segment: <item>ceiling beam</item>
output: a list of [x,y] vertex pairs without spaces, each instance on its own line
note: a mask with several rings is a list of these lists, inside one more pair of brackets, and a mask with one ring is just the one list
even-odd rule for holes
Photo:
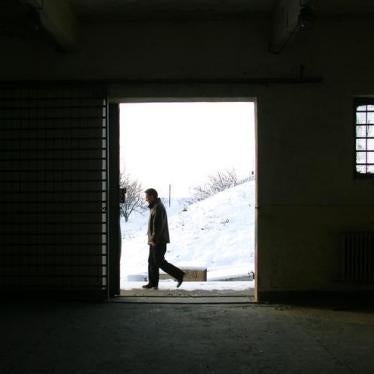
[[68,52],[74,50],[76,46],[77,40],[76,34],[77,24],[76,18],[70,2],[66,0],[23,0],[28,4],[36,11],[39,17],[41,27],[45,29],[47,33],[51,36],[61,50]]
[[306,29],[312,21],[312,9],[310,5],[311,1],[309,0],[279,0],[273,12],[273,25],[272,38],[270,42],[270,51],[274,53],[280,53],[287,44],[292,41],[292,40],[296,34]]

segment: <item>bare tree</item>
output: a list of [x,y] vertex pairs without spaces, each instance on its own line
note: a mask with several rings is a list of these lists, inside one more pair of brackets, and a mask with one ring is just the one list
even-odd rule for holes
[[134,211],[141,212],[146,208],[146,204],[143,197],[144,193],[142,185],[136,180],[132,180],[128,174],[120,174],[120,187],[126,189],[125,202],[120,204],[120,214],[125,218],[125,222],[128,222],[129,217]]
[[206,184],[198,186],[194,188],[194,192],[192,198],[189,202],[190,203],[203,200],[219,192],[223,191],[227,189],[235,186],[244,182],[244,180],[240,180],[237,175],[236,171],[233,169],[230,170],[226,169],[227,170],[219,171],[215,174],[208,177],[208,181]]
[[218,171],[216,174],[209,177],[208,188],[210,192],[211,195],[222,191],[235,186],[239,184],[239,177],[238,179],[235,169],[230,169],[232,170],[228,170]]
[[197,201],[201,201],[211,196],[210,192],[205,184],[201,186],[198,186],[193,189],[193,193],[192,198],[187,202],[191,204]]

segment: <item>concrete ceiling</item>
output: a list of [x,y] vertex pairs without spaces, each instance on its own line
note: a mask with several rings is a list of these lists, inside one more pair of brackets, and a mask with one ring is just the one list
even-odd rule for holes
[[121,17],[128,18],[174,18],[172,17],[194,18],[233,15],[243,15],[263,13],[267,13],[272,10],[276,0],[70,0],[79,17],[86,18],[117,18]]
[[7,37],[32,37],[35,31],[36,21],[36,16],[32,11],[28,5],[20,1],[8,0],[0,0],[0,37],[6,36]]
[[312,0],[312,5],[315,10],[317,14],[326,15],[337,15],[341,14],[352,15],[361,15],[374,14],[374,0]]
[[[294,2],[301,1],[309,2],[316,17],[333,16],[374,16],[374,0],[4,0],[0,0],[0,37],[13,37],[27,39],[46,37],[51,38],[62,51],[72,51],[76,46],[76,31],[81,23],[88,22],[92,23],[134,21],[161,20],[185,20],[198,19],[203,20],[231,18],[230,19],[264,17],[269,18],[273,16],[275,28],[270,42],[274,47],[274,52],[279,53],[289,38],[290,24],[294,23],[295,31],[299,21],[299,13],[295,12]],[[282,1],[282,7],[277,7],[278,2]]]
[[4,22],[6,21],[11,22],[17,21],[20,17],[25,17],[29,10],[29,7],[25,4],[24,3],[12,0],[0,0],[0,20]]
[[[65,0],[70,2],[78,18],[97,22],[115,20],[164,18],[168,19],[179,18],[208,18],[238,16],[247,17],[247,16],[270,15],[279,0]],[[374,15],[374,0],[311,0],[312,6],[317,16],[330,15]],[[0,31],[2,23],[19,23],[29,16],[30,10],[27,4],[27,0],[0,0]]]
[[[82,18],[98,19],[123,18],[171,18],[176,17],[193,18],[238,15],[247,16],[262,14],[270,14],[273,10],[278,0],[70,0],[78,16]],[[374,14],[374,0],[311,0],[311,3],[316,13],[322,15],[349,14],[359,15]]]

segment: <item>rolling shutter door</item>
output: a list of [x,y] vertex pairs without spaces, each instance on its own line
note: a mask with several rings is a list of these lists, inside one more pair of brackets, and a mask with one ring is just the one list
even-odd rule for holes
[[0,287],[2,291],[39,290],[55,292],[78,292],[106,295],[108,286],[107,267],[108,261],[107,238],[107,107],[105,91],[100,88],[75,87],[45,88],[0,88],[0,227],[1,244],[0,253]]

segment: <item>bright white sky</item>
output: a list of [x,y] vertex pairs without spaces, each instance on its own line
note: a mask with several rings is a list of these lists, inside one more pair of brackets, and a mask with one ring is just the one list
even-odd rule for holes
[[208,176],[215,174],[218,170],[235,169],[239,177],[248,177],[255,168],[254,102],[199,102],[197,103],[142,103],[120,104],[120,166],[121,172],[126,172],[133,178],[141,182],[144,188],[156,188],[161,196],[168,197],[169,184],[172,184],[172,197],[188,197],[192,188],[207,181]]

